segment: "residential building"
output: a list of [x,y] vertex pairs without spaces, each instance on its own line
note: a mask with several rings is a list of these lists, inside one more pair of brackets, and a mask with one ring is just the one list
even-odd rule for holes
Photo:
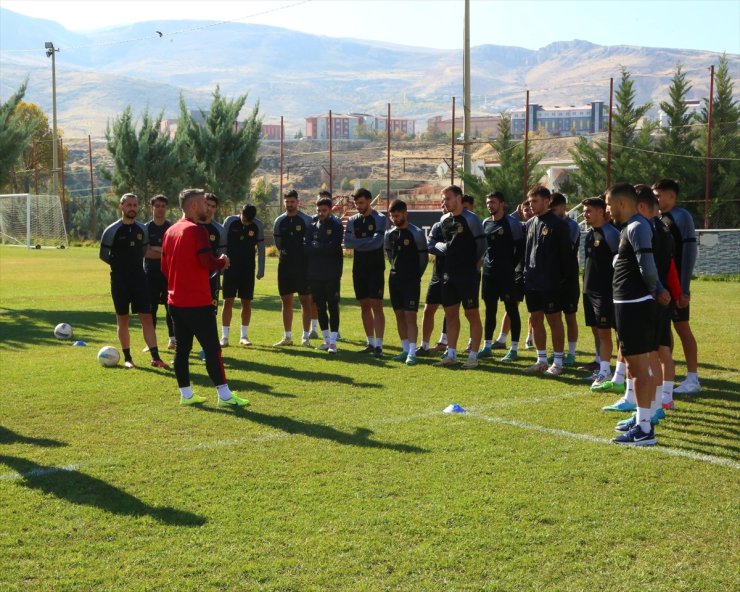
[[[580,106],[571,105],[567,107],[557,106],[547,108],[537,104],[530,104],[529,119],[529,131],[543,131],[551,135],[572,136],[606,131],[608,127],[608,108],[603,101],[593,101],[589,104]],[[511,128],[513,136],[523,136],[525,131],[525,108],[511,110]]]
[[[496,115],[473,115],[470,119],[472,137],[477,138],[493,139],[497,136],[500,122],[500,116]],[[443,119],[443,116],[438,115],[427,120],[427,131],[434,128],[444,133],[451,133],[452,129],[452,118]],[[457,135],[462,134],[464,126],[464,120],[462,115],[455,118],[455,131]]]
[[[362,115],[336,114],[332,113],[331,122],[332,130],[331,139],[355,139],[357,136],[357,128],[363,121]],[[306,124],[306,137],[312,139],[326,140],[329,139],[329,113],[305,118]]]

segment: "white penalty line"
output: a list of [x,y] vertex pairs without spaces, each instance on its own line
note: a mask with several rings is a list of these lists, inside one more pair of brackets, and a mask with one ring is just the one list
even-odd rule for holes
[[[474,411],[467,410],[464,414],[491,423],[510,426],[555,436],[602,444],[614,445],[610,439],[553,428],[546,427],[528,423],[480,414]],[[711,455],[657,445],[648,447],[633,447],[656,453],[719,465],[735,469],[740,469],[740,464],[731,460]]]

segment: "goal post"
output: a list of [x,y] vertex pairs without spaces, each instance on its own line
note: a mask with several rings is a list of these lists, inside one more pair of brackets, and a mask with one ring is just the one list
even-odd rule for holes
[[68,248],[68,242],[62,208],[61,198],[57,195],[13,194],[0,194],[0,244],[6,245],[23,246],[29,249],[46,247],[55,248]]

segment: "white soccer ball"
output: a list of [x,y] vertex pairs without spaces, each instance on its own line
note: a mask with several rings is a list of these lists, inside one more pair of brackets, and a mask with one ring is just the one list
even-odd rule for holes
[[100,364],[105,367],[113,367],[117,365],[120,359],[120,355],[118,351],[114,347],[110,346],[105,346],[98,351],[97,358]]
[[54,336],[59,339],[70,339],[73,334],[73,330],[71,326],[67,323],[60,323],[55,327],[54,332]]

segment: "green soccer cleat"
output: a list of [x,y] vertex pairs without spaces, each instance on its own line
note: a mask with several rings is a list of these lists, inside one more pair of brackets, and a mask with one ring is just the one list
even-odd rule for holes
[[575,354],[566,354],[564,357],[563,361],[563,365],[567,367],[571,367],[575,365]]
[[493,356],[491,347],[483,347],[478,353],[478,357],[479,359],[484,358],[490,358]]
[[417,364],[417,360],[416,355],[412,354],[408,354],[406,358],[405,363],[407,366],[413,366]]
[[181,396],[180,401],[180,406],[187,406],[200,405],[207,401],[206,397],[201,396],[194,394],[189,398],[186,398]]
[[405,362],[407,358],[408,354],[407,352],[400,352],[400,353],[392,357],[392,361],[403,362]]
[[232,393],[232,397],[228,400],[224,400],[219,397],[218,404],[219,407],[227,407],[238,408],[250,406],[250,402],[246,399],[241,398]]
[[607,380],[595,386],[592,386],[590,390],[593,392],[609,393],[613,393],[623,395],[626,390],[626,384],[624,383],[619,384],[615,383],[610,380]]
[[518,352],[514,350],[510,349],[500,360],[500,362],[512,362],[518,360]]

